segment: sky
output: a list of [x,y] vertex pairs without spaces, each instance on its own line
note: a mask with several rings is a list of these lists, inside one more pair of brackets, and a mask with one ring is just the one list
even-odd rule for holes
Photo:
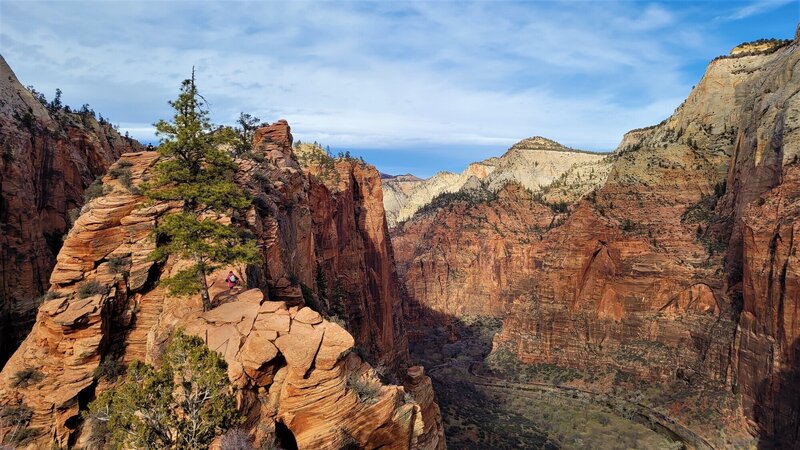
[[320,142],[335,152],[348,150],[390,174],[412,173],[425,178],[440,170],[461,171],[471,162],[499,155],[522,138],[540,135],[572,147],[597,151],[613,151],[626,131],[660,122],[671,114],[701,78],[709,61],[741,43],[761,38],[793,38],[800,18],[800,0],[626,2],[616,1],[341,2],[121,1],[87,2],[74,0],[53,2],[0,0],[0,51],[21,81],[52,98],[56,88],[62,89],[64,103],[76,107],[86,103],[142,142],[155,141],[152,123],[172,115],[167,101],[176,97],[181,82],[196,68],[198,86],[210,105],[213,122],[232,125],[242,110],[266,122],[288,119],[296,140]]

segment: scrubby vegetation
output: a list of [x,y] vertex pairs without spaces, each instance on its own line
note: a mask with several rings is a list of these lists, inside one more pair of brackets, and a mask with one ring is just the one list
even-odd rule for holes
[[104,195],[104,187],[101,178],[98,177],[84,191],[84,201],[87,203],[94,199]]
[[131,163],[126,160],[121,160],[116,166],[109,171],[109,175],[120,182],[130,193],[136,194],[140,193],[137,187],[133,184],[131,168],[130,170]]
[[717,204],[726,192],[726,187],[725,182],[720,182],[714,186],[714,192],[703,196],[699,202],[688,207],[683,214],[681,218],[682,223],[692,225],[696,224],[695,233],[696,240],[704,246],[709,256],[713,256],[721,254],[727,247],[727,237],[722,231],[720,225],[724,223],[728,218],[717,214]]
[[353,373],[348,377],[347,384],[348,389],[356,393],[360,402],[370,404],[377,402],[380,396],[381,386],[375,383],[362,379],[357,373]]
[[207,449],[214,437],[223,434],[243,421],[236,408],[235,396],[228,380],[226,363],[219,354],[207,348],[201,340],[178,331],[166,349],[161,367],[157,369],[149,365],[136,361],[128,369],[125,381],[115,388],[103,393],[89,405],[89,411],[85,415],[94,428],[95,444],[102,447],[127,448],[152,448]]
[[108,287],[103,285],[96,281],[94,280],[82,283],[78,288],[77,292],[78,296],[82,299],[90,297],[96,295],[105,295],[108,291]]
[[504,349],[498,349],[486,358],[486,363],[489,369],[492,374],[509,380],[521,382],[531,382],[548,383],[554,385],[561,385],[576,380],[580,379],[584,376],[580,371],[570,368],[562,367],[552,364],[525,364],[520,361],[514,353]]
[[316,142],[310,144],[297,141],[294,145],[294,152],[299,162],[305,167],[315,168],[318,172],[316,175],[326,186],[332,187],[338,185],[341,179],[336,167],[336,160],[330,153],[329,149],[324,148]]
[[0,425],[10,428],[10,432],[5,436],[3,444],[10,444],[16,446],[14,447],[7,447],[4,445],[0,445],[0,449],[4,448],[13,449],[18,445],[24,444],[27,440],[40,434],[40,430],[28,427],[32,418],[32,412],[24,403],[16,406],[5,406],[0,409]]
[[97,368],[94,372],[94,378],[99,379],[103,378],[113,382],[119,377],[125,373],[126,367],[120,360],[113,357],[106,357]]
[[445,192],[440,194],[435,197],[427,204],[419,209],[415,214],[422,215],[433,212],[457,203],[464,203],[469,206],[473,206],[480,203],[487,203],[497,199],[497,194],[484,186],[480,189],[468,190],[461,190],[454,192]]
[[11,384],[13,387],[24,388],[40,383],[44,377],[42,373],[38,369],[32,368],[26,368],[16,372],[12,377]]
[[722,55],[716,57],[712,61],[716,61],[721,59],[738,58],[749,56],[771,54],[784,47],[791,44],[793,41],[789,39],[780,39],[772,38],[770,39],[760,39],[753,41],[745,42],[737,46],[734,50],[744,47],[754,47],[763,46],[764,48],[738,52],[734,54]]
[[[491,354],[493,337],[501,328],[500,319],[469,316],[442,326],[425,327],[414,334],[424,337],[410,341],[412,358],[429,368],[443,417],[448,446],[455,448],[608,449],[648,448],[679,449],[683,444],[671,440],[636,422],[636,413],[625,409],[618,410],[592,398],[559,394],[559,390],[535,389],[521,390],[508,383],[513,382],[523,386],[532,386],[538,383],[547,386],[584,384],[615,377],[612,368],[605,373],[583,372],[550,364],[524,364],[511,352],[501,348]],[[495,386],[491,380],[498,380]]]

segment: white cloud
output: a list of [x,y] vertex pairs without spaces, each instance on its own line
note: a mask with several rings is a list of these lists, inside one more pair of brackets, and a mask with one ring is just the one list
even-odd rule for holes
[[88,103],[140,139],[152,132],[151,122],[170,114],[166,101],[175,96],[180,82],[195,65],[201,90],[210,102],[215,121],[231,123],[241,110],[268,120],[288,118],[297,137],[329,144],[333,147],[392,148],[415,145],[439,146],[457,153],[459,146],[494,145],[499,150],[528,135],[544,135],[579,148],[612,149],[626,130],[659,122],[677,106],[695,81],[685,79],[686,55],[702,55],[707,38],[695,26],[684,24],[680,14],[662,6],[609,2],[550,3],[448,2],[414,3],[215,3],[209,2],[79,3],[4,3],[1,20],[0,50],[22,80],[49,94],[61,86],[68,104]]

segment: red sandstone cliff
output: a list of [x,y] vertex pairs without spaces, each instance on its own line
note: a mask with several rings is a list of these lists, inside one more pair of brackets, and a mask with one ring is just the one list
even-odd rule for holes
[[107,123],[101,124],[91,115],[48,110],[20,83],[4,59],[0,57],[0,147],[3,156],[0,165],[0,362],[4,361],[30,329],[38,306],[37,300],[44,292],[65,232],[69,226],[68,212],[83,205],[83,190],[124,152],[141,148],[137,142],[122,137]]
[[[177,327],[204,338],[209,347],[223,354],[229,366],[229,378],[237,389],[238,407],[248,418],[245,428],[258,441],[274,434],[277,423],[285,425],[300,448],[337,448],[350,435],[363,447],[444,449],[441,421],[429,378],[418,368],[410,368],[400,377],[407,387],[382,384],[380,375],[353,350],[357,344],[366,345],[374,340],[381,357],[397,357],[396,370],[407,366],[405,341],[393,278],[391,255],[379,197],[367,194],[380,183],[374,169],[344,162],[338,166],[352,181],[343,180],[341,195],[330,193],[300,168],[291,149],[292,138],[285,120],[257,131],[254,159],[240,160],[239,182],[254,194],[254,206],[245,216],[219,219],[238,221],[254,233],[264,256],[264,265],[235,268],[249,288],[232,292],[222,286],[227,267],[210,278],[215,307],[204,313],[198,299],[167,298],[157,283],[160,276],[176,269],[182,263],[173,259],[160,267],[147,259],[154,246],[150,233],[162,214],[177,205],[163,204],[143,205],[143,199],[109,176],[103,179],[111,192],[89,203],[67,237],[50,280],[52,297],[41,306],[34,329],[0,373],[0,402],[3,406],[26,405],[34,414],[27,425],[37,436],[27,443],[32,448],[43,445],[87,445],[91,432],[78,416],[90,398],[109,386],[94,373],[103,360],[157,362],[164,342]],[[348,279],[349,293],[342,298],[347,313],[361,313],[360,321],[346,320],[356,336],[302,304],[317,302],[316,263]],[[144,178],[158,155],[153,153],[124,154],[122,159],[129,162],[134,185]],[[362,402],[349,386],[350,377],[360,377],[363,382],[381,386],[375,402]],[[30,368],[38,372],[38,379],[23,387],[17,383],[19,371]],[[109,292],[80,296],[79,287],[94,280]]]
[[[354,160],[341,160],[335,163],[338,182],[329,188],[313,174],[309,174],[311,208],[315,230],[315,245],[320,273],[316,279],[324,278],[326,287],[322,293],[330,309],[337,307],[334,303],[341,302],[340,309],[349,331],[365,346],[364,350],[376,361],[395,368],[407,365],[408,353],[399,294],[399,282],[396,273],[392,248],[382,203],[383,199],[379,172],[373,167]],[[316,286],[318,294],[321,286]]]
[[[669,399],[660,405],[681,418],[690,411],[724,410],[722,419],[699,425],[702,434],[717,433],[717,429],[742,430],[736,414],[746,416],[753,433],[793,442],[798,431],[797,282],[792,231],[797,218],[794,171],[800,147],[799,42],[760,52],[715,60],[685,103],[660,125],[628,133],[613,156],[613,166],[605,185],[572,205],[565,223],[547,229],[554,214],[529,197],[510,202],[501,197],[489,201],[457,202],[431,213],[418,215],[394,231],[393,239],[410,318],[486,314],[504,317],[502,332],[495,337],[495,348],[511,349],[523,362],[555,364],[602,372],[609,368],[618,373],[617,380],[650,380],[667,394],[700,388],[702,401]],[[734,403],[727,408],[711,398],[731,398],[741,392],[742,410]]]

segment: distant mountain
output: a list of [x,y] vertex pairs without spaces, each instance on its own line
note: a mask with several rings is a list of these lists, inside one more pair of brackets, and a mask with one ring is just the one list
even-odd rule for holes
[[460,174],[449,172],[440,172],[428,179],[421,179],[410,174],[383,179],[384,201],[389,227],[393,227],[409,218],[441,194],[458,192],[468,186],[473,190],[478,186],[490,192],[496,192],[509,183],[517,183],[534,192],[540,192],[561,179],[569,184],[561,183],[560,187],[568,186],[562,194],[571,199],[579,198],[587,192],[604,183],[611,165],[606,159],[607,154],[589,152],[570,148],[548,139],[538,136],[522,140],[512,146],[500,157],[494,157],[471,164]]

